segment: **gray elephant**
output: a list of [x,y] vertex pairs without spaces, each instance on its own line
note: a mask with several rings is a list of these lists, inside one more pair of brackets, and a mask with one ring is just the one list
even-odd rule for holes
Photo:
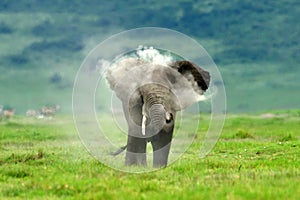
[[108,69],[107,77],[106,77],[111,88],[122,102],[124,112],[128,126],[128,134],[127,145],[121,149],[126,149],[125,165],[146,165],[146,148],[147,142],[151,143],[153,150],[153,167],[162,167],[167,165],[174,127],[174,123],[176,116],[176,112],[182,110],[200,100],[204,97],[203,93],[208,89],[210,78],[209,73],[189,61],[178,61],[166,64],[158,64],[147,62],[137,58],[127,58],[118,62]]

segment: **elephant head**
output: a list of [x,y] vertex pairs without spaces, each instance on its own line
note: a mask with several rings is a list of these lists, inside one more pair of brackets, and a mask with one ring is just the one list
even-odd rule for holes
[[164,65],[147,62],[136,58],[126,58],[116,63],[108,70],[107,77],[108,82],[112,90],[114,90],[117,96],[122,102],[123,108],[128,125],[128,132],[127,149],[125,161],[125,165],[135,165],[139,164],[146,165],[146,146],[147,142],[151,142],[153,149],[153,164],[155,167],[166,166],[167,164],[170,147],[173,134],[174,124],[176,116],[176,112],[186,108],[194,103],[204,98],[203,94],[208,88],[210,77],[209,73],[205,71],[191,62],[187,61],[178,61]]

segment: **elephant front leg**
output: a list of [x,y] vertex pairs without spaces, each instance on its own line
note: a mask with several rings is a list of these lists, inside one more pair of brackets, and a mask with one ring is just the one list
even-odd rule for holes
[[153,167],[166,167],[168,162],[169,151],[170,151],[172,137],[173,133],[171,132],[168,133],[162,130],[156,135],[152,138],[151,142],[153,150]]
[[126,154],[125,163],[127,166],[134,165],[142,165],[146,166],[147,165],[146,154],[146,147],[147,143],[145,139],[143,138],[134,137],[130,135],[128,135],[127,145],[127,149]]

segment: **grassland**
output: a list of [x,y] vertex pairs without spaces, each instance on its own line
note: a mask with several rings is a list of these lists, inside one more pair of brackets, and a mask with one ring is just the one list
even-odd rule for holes
[[202,115],[200,126],[193,143],[185,153],[175,162],[166,168],[154,172],[138,174],[132,174],[114,170],[98,162],[85,150],[76,133],[71,116],[59,116],[52,120],[40,120],[21,117],[16,117],[7,121],[1,120],[0,126],[0,199],[298,199],[300,191],[300,111],[285,111],[264,115],[228,115],[226,121],[222,135],[212,152],[204,159],[199,158],[199,149],[208,126],[209,116]]

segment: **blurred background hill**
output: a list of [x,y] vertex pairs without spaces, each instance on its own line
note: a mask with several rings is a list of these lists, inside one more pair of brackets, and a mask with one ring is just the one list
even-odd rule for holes
[[155,26],[173,29],[193,37],[205,48],[215,61],[223,77],[227,94],[229,112],[251,112],[272,110],[300,108],[300,81],[298,77],[300,73],[300,27],[299,23],[300,15],[300,1],[294,0],[268,1],[270,0],[254,1],[247,0],[241,1],[206,0],[202,1],[184,0],[173,1],[169,0],[163,1],[146,0],[140,1],[94,0],[86,1],[80,0],[72,1],[50,0],[1,0],[0,5],[0,104],[16,108],[17,113],[21,114],[30,108],[36,109],[44,105],[55,104],[60,104],[63,112],[71,112],[72,92],[73,82],[80,64],[88,53],[99,43],[111,35],[129,29],[148,26]]

